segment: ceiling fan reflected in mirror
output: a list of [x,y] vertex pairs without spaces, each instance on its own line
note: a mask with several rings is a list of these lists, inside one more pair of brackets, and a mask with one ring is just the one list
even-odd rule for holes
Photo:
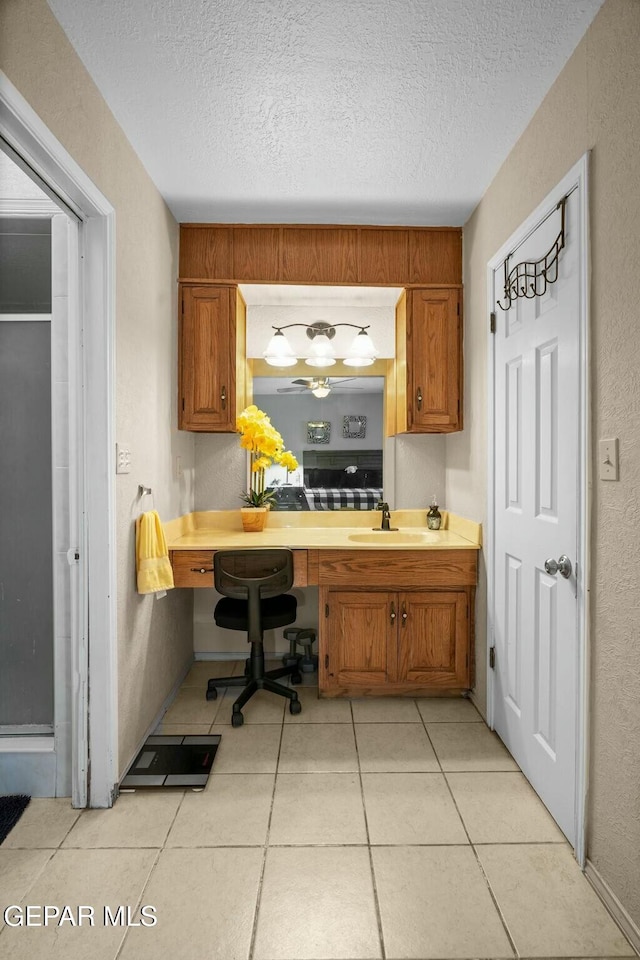
[[[332,387],[344,383],[357,379],[355,378],[332,379],[328,377],[317,377],[315,378],[301,378],[292,381],[292,386],[277,389],[277,393],[284,393],[288,392],[299,393],[304,393],[307,389],[311,391],[314,396],[321,399],[329,395]],[[345,389],[352,389],[359,390],[363,387],[356,386]]]

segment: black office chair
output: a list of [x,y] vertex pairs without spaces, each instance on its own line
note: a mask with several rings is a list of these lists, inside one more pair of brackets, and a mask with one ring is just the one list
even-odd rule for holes
[[245,688],[232,706],[232,725],[239,728],[244,721],[241,709],[257,690],[264,689],[289,699],[290,714],[301,713],[301,704],[296,691],[275,681],[278,677],[290,676],[292,685],[302,680],[297,663],[265,672],[263,630],[289,625],[296,619],[297,598],[285,592],[293,585],[293,555],[289,549],[252,549],[242,550],[218,551],[214,553],[214,582],[216,590],[223,595],[214,608],[214,618],[217,625],[228,629],[247,631],[251,649],[243,677],[209,678],[206,695],[207,700],[216,700],[218,687],[241,686]]

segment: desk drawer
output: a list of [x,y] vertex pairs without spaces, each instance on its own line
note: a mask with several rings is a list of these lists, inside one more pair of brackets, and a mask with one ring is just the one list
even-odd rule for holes
[[[175,587],[214,587],[213,565],[213,550],[192,551],[175,550],[170,552],[170,559],[173,570]],[[294,587],[303,587],[308,585],[307,557],[307,550],[293,550],[294,574]]]
[[172,551],[170,557],[173,569],[175,587],[207,587],[212,588],[214,584],[213,569],[213,550],[199,551],[178,551]]
[[359,550],[346,551],[327,550],[319,552],[318,582],[322,586],[343,586],[352,589],[368,589],[375,587],[391,589],[430,588],[444,587],[448,588],[474,586],[477,579],[477,550],[409,550],[405,551]]

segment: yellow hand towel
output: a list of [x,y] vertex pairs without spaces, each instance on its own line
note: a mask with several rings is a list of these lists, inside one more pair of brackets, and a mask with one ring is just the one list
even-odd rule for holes
[[157,511],[153,510],[144,513],[137,519],[136,524],[137,589],[140,594],[148,594],[166,590],[174,587],[173,573],[168,555],[163,528]]

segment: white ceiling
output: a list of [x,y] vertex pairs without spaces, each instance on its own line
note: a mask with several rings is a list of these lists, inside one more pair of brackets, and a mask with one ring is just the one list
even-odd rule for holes
[[459,225],[465,222],[604,0],[211,0],[48,0],[50,6],[178,221],[279,222]]

